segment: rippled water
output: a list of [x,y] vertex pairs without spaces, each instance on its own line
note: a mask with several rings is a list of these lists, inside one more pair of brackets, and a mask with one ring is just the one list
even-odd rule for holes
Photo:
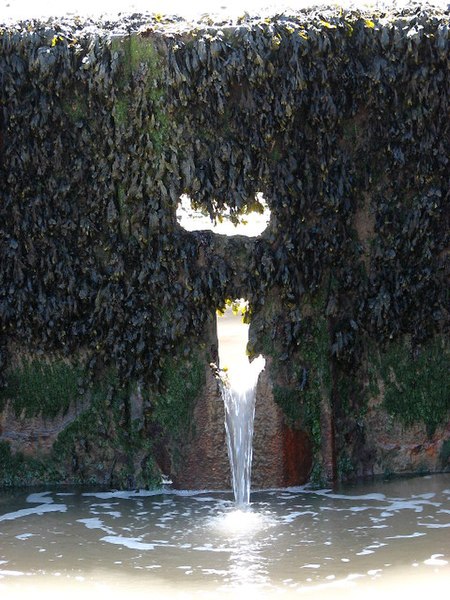
[[229,493],[180,493],[65,491],[0,493],[0,598],[18,598],[32,592],[33,598],[72,597],[97,597],[101,592],[111,598],[131,593],[145,594],[152,598],[269,598],[276,597],[317,598],[366,597],[393,596],[404,591],[425,594],[437,592],[446,597],[450,584],[450,474],[359,485],[336,493],[329,490],[313,491],[301,488],[253,493],[250,511],[236,510]]

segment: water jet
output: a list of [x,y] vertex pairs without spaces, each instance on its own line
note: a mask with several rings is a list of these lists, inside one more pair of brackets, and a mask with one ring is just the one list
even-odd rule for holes
[[241,299],[234,302],[234,306],[228,305],[223,316],[218,313],[217,322],[219,358],[219,366],[223,375],[220,383],[225,411],[225,425],[227,437],[227,445],[231,469],[233,490],[236,504],[240,506],[249,504],[250,498],[251,471],[253,448],[253,437],[257,381],[260,373],[264,369],[265,359],[260,356],[250,363],[246,354],[246,349],[248,338],[248,325],[242,322],[248,303]]

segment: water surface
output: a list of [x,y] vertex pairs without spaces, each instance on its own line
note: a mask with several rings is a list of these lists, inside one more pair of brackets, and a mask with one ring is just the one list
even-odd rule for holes
[[0,594],[2,598],[21,598],[32,593],[33,598],[79,597],[93,598],[104,592],[111,599],[132,593],[147,594],[154,598],[340,598],[394,596],[404,592],[422,595],[433,593],[446,597],[450,584],[450,474],[364,484],[345,488],[338,493],[328,490],[314,491],[302,488],[252,493],[252,504],[248,511],[235,509],[231,493],[192,492],[102,492],[82,490],[48,490],[33,492],[0,492]]

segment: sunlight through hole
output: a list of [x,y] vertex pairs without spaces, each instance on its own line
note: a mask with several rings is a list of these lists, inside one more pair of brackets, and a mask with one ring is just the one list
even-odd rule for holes
[[266,229],[270,220],[270,210],[266,201],[261,192],[256,195],[258,202],[263,208],[263,213],[251,212],[241,216],[237,225],[231,221],[229,208],[223,212],[216,221],[211,220],[210,216],[192,207],[191,199],[186,195],[181,196],[176,213],[178,222],[181,227],[188,231],[197,231],[210,230],[216,233],[224,235],[241,235],[249,237],[256,237],[262,234]]

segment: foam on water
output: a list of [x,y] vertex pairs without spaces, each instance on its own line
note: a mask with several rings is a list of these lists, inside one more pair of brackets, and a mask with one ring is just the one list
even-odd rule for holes
[[157,496],[166,493],[165,489],[147,490],[141,490],[127,491],[120,491],[96,492],[86,492],[82,494],[85,497],[93,497],[106,500],[113,499],[131,499],[151,497]]
[[102,492],[84,492],[81,496],[88,497],[92,497],[103,500],[120,499],[131,500],[141,498],[151,498],[157,496],[164,496],[193,497],[197,500],[202,501],[203,494],[207,494],[224,492],[227,490],[212,490],[206,489],[184,490],[174,489],[168,486],[149,490],[142,489],[129,491],[119,491],[115,490]]
[[45,492],[35,493],[31,494],[27,496],[26,502],[31,503],[43,504],[45,503],[52,504],[54,501],[50,494],[52,494],[50,492],[46,491]]
[[143,542],[138,538],[131,538],[118,535],[112,535],[108,536],[103,536],[100,540],[108,543],[122,546],[130,549],[137,550],[146,550],[144,551],[154,550],[156,545],[152,543]]
[[[318,490],[314,490],[302,488],[299,488],[300,493],[312,493],[319,496],[326,496],[327,498],[341,500],[350,500],[367,501],[371,500],[380,501],[385,501],[386,499],[385,494],[378,493],[357,495],[350,495],[334,493],[328,489]],[[298,488],[290,488],[294,491]]]
[[20,509],[20,510],[0,515],[0,522],[4,521],[13,520],[34,515],[43,515],[44,513],[57,512],[67,512],[67,505],[63,504],[43,504],[33,508]]
[[[298,489],[255,493],[248,510],[236,509],[228,494],[208,492],[171,493],[170,489],[154,494],[135,492],[88,492],[66,496],[64,505],[58,504],[59,492],[25,495],[18,491],[0,503],[4,525],[0,529],[0,596],[11,599],[14,581],[27,582],[31,578],[37,587],[43,576],[73,583],[78,576],[92,590],[107,577],[123,575],[123,585],[111,588],[123,594],[132,589],[152,589],[152,597],[172,600],[183,590],[188,598],[215,598],[223,594],[229,600],[241,587],[247,597],[270,598],[291,593],[298,597],[348,598],[348,588],[366,597],[365,580],[384,588],[392,571],[402,565],[404,579],[409,581],[412,572],[450,583],[449,499],[447,493],[449,476],[443,475],[432,479],[371,485],[339,492]],[[8,575],[3,572],[23,573],[31,577]],[[50,512],[64,507],[67,512]],[[98,494],[111,496],[99,499]]]
[[443,559],[444,554],[433,554],[430,558],[424,561],[424,564],[430,566],[444,566],[448,564],[448,561]]
[[76,521],[83,524],[89,529],[97,529],[110,533],[114,533],[112,529],[104,525],[103,521],[97,518],[87,518],[83,519],[79,519]]
[[16,536],[16,539],[23,540],[30,539],[28,538],[33,537],[37,534],[29,533],[24,533]]
[[309,510],[305,511],[294,511],[286,515],[284,515],[280,518],[281,522],[286,523],[290,523],[302,517],[309,515],[316,517],[319,513]]
[[401,539],[408,539],[413,538],[422,537],[427,534],[423,533],[415,532],[414,533],[405,535],[400,535],[388,536],[385,538],[386,540]]

